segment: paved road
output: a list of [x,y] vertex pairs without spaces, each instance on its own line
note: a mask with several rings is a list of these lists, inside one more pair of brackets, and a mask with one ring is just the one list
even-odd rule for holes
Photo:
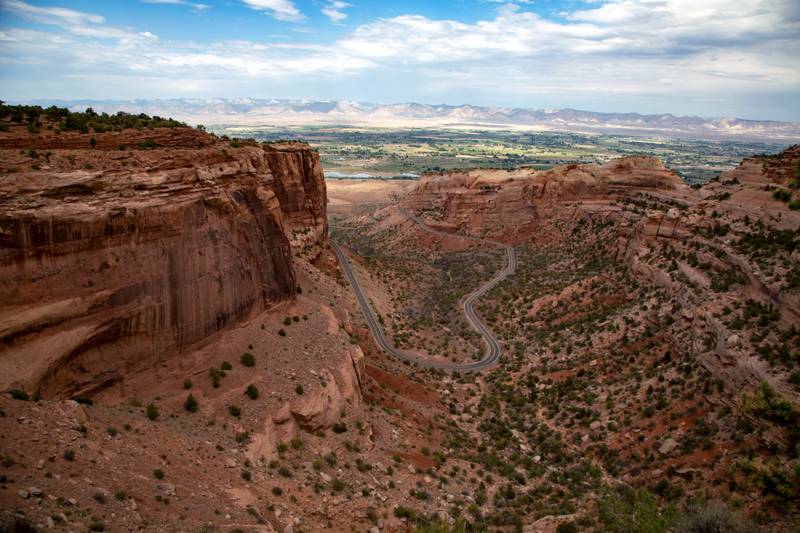
[[480,371],[495,366],[501,354],[501,346],[491,331],[476,314],[474,307],[477,300],[499,283],[515,272],[516,266],[516,255],[513,247],[500,242],[456,235],[432,229],[420,219],[407,211],[400,210],[428,233],[438,234],[451,238],[459,238],[488,244],[504,248],[507,254],[507,265],[491,279],[465,297],[460,304],[468,322],[482,337],[485,345],[484,358],[470,363],[460,363],[432,360],[398,350],[386,338],[382,327],[378,321],[356,277],[349,260],[336,242],[331,240],[332,246],[361,307],[375,341],[385,352],[402,360],[408,361],[422,367],[468,372]]

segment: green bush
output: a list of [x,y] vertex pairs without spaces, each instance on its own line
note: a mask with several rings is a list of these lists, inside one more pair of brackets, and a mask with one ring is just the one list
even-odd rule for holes
[[731,533],[754,533],[758,530],[748,519],[721,503],[711,503],[704,505],[695,505],[686,510],[676,524],[675,530],[681,533],[714,533],[718,532]]
[[259,392],[256,386],[252,384],[249,384],[245,391],[245,395],[247,395],[250,399],[254,400],[258,398],[259,396]]
[[295,391],[297,395],[303,395],[304,393],[304,389],[302,385],[301,384],[297,384],[295,388]]
[[775,199],[784,202],[788,202],[791,198],[791,193],[784,189],[774,189],[772,196]]
[[219,369],[213,368],[209,372],[212,379],[212,383],[214,388],[218,388],[220,385],[221,380],[222,376],[222,372]]
[[165,478],[165,473],[162,469],[156,468],[158,469],[154,469],[153,474],[155,478],[161,480]]
[[615,493],[607,495],[598,502],[598,509],[599,517],[606,527],[605,531],[612,533],[660,533],[667,530],[675,519],[675,510],[672,506],[662,510],[657,504],[653,496],[646,491],[636,489],[624,488]]
[[199,405],[197,401],[192,394],[189,394],[185,401],[184,406],[186,410],[192,413],[197,412]]
[[570,521],[571,522],[565,522],[558,525],[556,529],[556,533],[577,533],[579,532],[578,528],[574,522]]
[[223,361],[220,366],[221,370],[223,371],[227,371],[232,370],[233,367],[232,367],[231,363],[227,362],[228,361]]
[[790,452],[798,454],[800,446],[800,413],[791,402],[780,396],[765,380],[752,397],[746,394],[742,398],[742,406],[744,411],[749,412],[763,419],[776,424],[784,428],[787,434],[788,446]]
[[159,416],[160,412],[157,406],[153,403],[149,403],[146,408],[146,415],[151,421],[155,421]]
[[30,398],[28,394],[28,393],[23,390],[17,389],[13,389],[8,392],[11,396],[11,397],[17,400],[28,401]]
[[241,364],[247,367],[251,367],[255,366],[256,363],[255,358],[252,353],[246,352],[241,355],[241,356],[240,360]]
[[238,406],[234,405],[230,405],[228,408],[230,414],[238,419],[241,415],[241,408]]
[[400,518],[405,518],[411,521],[414,521],[416,517],[416,510],[400,505],[394,508],[393,513],[395,517]]

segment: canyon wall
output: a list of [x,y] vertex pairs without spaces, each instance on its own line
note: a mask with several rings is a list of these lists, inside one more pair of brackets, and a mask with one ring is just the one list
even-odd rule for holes
[[291,243],[294,234],[307,235],[320,244],[327,238],[325,187],[317,153],[302,143],[267,145],[224,141],[198,131],[182,128],[97,134],[93,143],[89,135],[71,134],[34,136],[26,142],[35,149],[20,150],[26,141],[18,136],[0,135],[0,389],[20,387],[47,397],[87,396],[121,379],[126,372],[182,351],[243,319],[294,297],[296,285]]
[[521,242],[541,229],[541,224],[559,218],[574,218],[577,209],[600,208],[592,202],[606,204],[620,194],[642,191],[677,191],[689,189],[678,176],[666,168],[658,159],[647,157],[626,157],[603,164],[564,165],[541,171],[525,168],[509,170],[478,169],[463,171],[454,171],[424,178],[417,187],[402,203],[407,209],[424,212],[430,221],[440,224],[440,228],[500,239],[510,243]]

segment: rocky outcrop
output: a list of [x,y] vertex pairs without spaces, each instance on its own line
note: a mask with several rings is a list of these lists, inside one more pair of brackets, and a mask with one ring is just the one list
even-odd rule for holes
[[679,176],[665,168],[658,159],[647,157],[629,157],[612,161],[606,164],[562,165],[542,172],[526,168],[511,170],[492,170],[480,169],[461,171],[426,177],[404,201],[405,208],[426,213],[432,222],[470,233],[500,238],[508,242],[518,242],[527,238],[539,228],[541,222],[556,217],[573,216],[575,209],[569,209],[569,204],[580,201],[591,208],[591,200],[609,201],[622,194],[639,191],[669,191],[687,188]]
[[[120,379],[128,371],[182,351],[237,322],[288,299],[296,294],[290,242],[293,232],[305,232],[321,243],[328,236],[325,221],[325,189],[317,153],[304,144],[269,145],[229,143],[201,132],[182,128],[98,134],[92,149],[89,135],[70,134],[33,137],[34,150],[19,151],[19,137],[0,140],[0,389],[20,386],[49,398],[90,394]],[[62,148],[83,145],[81,149]]]
[[287,442],[296,437],[300,431],[314,432],[330,428],[341,419],[346,407],[357,407],[361,401],[360,383],[364,374],[363,362],[364,354],[358,346],[351,346],[348,352],[334,369],[323,369],[320,373],[321,387],[307,395],[290,402],[286,402],[276,414],[266,420],[263,430],[253,435],[247,451],[248,458],[253,462],[261,459],[270,460],[278,457],[277,446],[279,442]]
[[785,186],[791,181],[797,178],[800,171],[798,164],[800,157],[800,145],[795,145],[780,153],[774,155],[746,158],[734,169],[728,170],[721,175],[719,182],[723,184],[729,184],[733,182],[748,183],[757,185],[772,184]]

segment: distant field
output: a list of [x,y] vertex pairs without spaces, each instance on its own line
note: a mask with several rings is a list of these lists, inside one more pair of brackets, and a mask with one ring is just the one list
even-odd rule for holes
[[755,154],[776,153],[788,146],[784,144],[761,142],[710,141],[570,133],[501,130],[435,129],[395,129],[342,126],[311,126],[289,127],[223,125],[208,128],[216,134],[252,138],[263,141],[283,139],[305,140],[319,150],[325,171],[347,176],[361,174],[385,178],[470,167],[496,167],[505,168],[523,166],[545,168],[564,163],[600,162],[626,155],[647,155],[659,157],[669,167],[683,176],[688,183],[704,182],[735,166],[741,159]]

